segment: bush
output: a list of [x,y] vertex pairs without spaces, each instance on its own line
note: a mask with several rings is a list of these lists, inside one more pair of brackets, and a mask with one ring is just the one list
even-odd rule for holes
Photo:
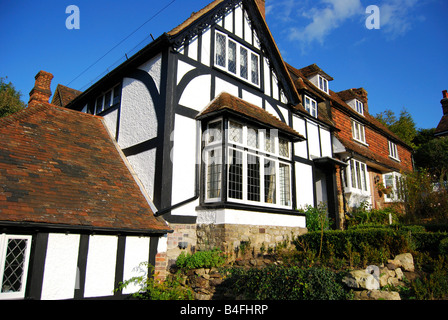
[[398,216],[393,208],[373,209],[368,209],[368,204],[364,202],[357,208],[353,209],[349,216],[346,220],[347,228],[350,228],[359,225],[389,225],[389,215],[391,215],[393,223],[398,221]]
[[311,268],[285,267],[272,265],[261,269],[248,269],[234,268],[228,270],[229,276],[225,281],[236,296],[241,296],[245,299],[256,300],[344,300],[352,298],[350,292],[345,290],[341,281],[342,275],[325,268]]
[[118,288],[114,291],[122,290],[132,284],[137,285],[141,288],[136,292],[132,294],[132,297],[143,300],[194,300],[194,295],[192,289],[184,286],[182,282],[181,274],[169,275],[166,280],[158,280],[151,276],[153,272],[154,267],[146,262],[139,265],[143,272],[143,275],[134,277],[119,284]]
[[176,261],[176,266],[181,269],[185,269],[189,270],[190,269],[205,268],[220,267],[224,265],[226,261],[226,258],[222,251],[215,249],[216,250],[204,251],[198,251],[193,254],[182,252],[178,257]]
[[305,208],[307,209],[301,211],[305,213],[306,217],[306,225],[309,231],[316,231],[325,230],[329,229],[331,222],[328,216],[327,208],[325,204],[321,202],[316,208],[310,205]]

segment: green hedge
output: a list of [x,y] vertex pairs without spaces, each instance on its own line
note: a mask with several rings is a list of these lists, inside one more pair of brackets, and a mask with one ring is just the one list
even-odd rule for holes
[[228,270],[229,274],[225,283],[235,296],[242,296],[243,299],[256,300],[344,300],[352,298],[351,294],[342,284],[341,280],[345,273],[337,273],[325,268],[311,268],[285,267],[272,265],[261,269],[250,268],[252,269],[235,268]]

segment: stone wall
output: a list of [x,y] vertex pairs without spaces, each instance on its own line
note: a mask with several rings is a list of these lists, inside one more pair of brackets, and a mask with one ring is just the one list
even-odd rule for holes
[[294,227],[272,226],[241,225],[227,224],[202,224],[197,226],[197,250],[209,250],[215,248],[220,249],[228,254],[230,259],[236,258],[241,250],[250,250],[254,253],[260,253],[263,249],[267,251],[286,240],[288,244],[293,238],[308,232],[306,228]]

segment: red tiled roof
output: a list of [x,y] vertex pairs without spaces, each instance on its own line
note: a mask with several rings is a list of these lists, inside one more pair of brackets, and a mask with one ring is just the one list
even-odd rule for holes
[[52,99],[51,104],[62,107],[64,107],[82,93],[82,91],[76,90],[60,84],[58,84]]
[[164,219],[154,217],[151,207],[128,168],[108,132],[101,118],[59,107],[43,102],[35,102],[24,110],[0,120],[0,224],[14,222],[35,224],[58,228],[100,230],[142,234],[171,232]]
[[224,111],[234,112],[261,124],[270,127],[275,128],[285,133],[294,137],[298,140],[305,140],[305,138],[285,123],[267,111],[255,105],[249,103],[239,98],[233,96],[225,92],[223,92],[215,98],[197,117],[197,119],[202,119],[208,116],[216,115]]

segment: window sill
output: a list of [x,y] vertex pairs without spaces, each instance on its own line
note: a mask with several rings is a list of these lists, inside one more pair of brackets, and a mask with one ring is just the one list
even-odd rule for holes
[[389,157],[390,159],[399,163],[401,162],[401,160],[393,157],[389,155]]
[[353,141],[366,147],[369,147],[369,143],[368,145],[367,143],[360,140],[358,140],[354,138],[352,138]]

